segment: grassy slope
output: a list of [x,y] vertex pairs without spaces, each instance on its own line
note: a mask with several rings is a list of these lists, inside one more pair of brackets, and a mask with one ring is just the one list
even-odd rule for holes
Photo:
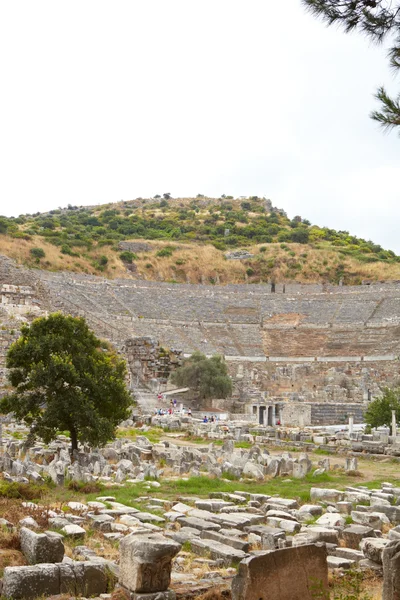
[[[342,277],[346,283],[357,284],[364,280],[400,279],[400,259],[392,252],[386,251],[371,242],[356,238],[346,233],[309,225],[307,221],[296,219],[290,220],[281,212],[269,209],[265,200],[178,199],[165,201],[154,200],[139,200],[103,206],[54,211],[50,214],[25,215],[15,219],[0,219],[0,243],[0,252],[26,265],[51,270],[63,270],[103,275],[109,278],[122,277],[136,277],[173,282],[238,283],[254,283],[271,281],[326,282],[337,283]],[[145,241],[152,247],[149,251],[138,253],[132,258],[137,271],[133,274],[120,258],[119,242],[126,240]],[[226,260],[225,253],[245,247],[254,257],[244,260]],[[44,250],[45,256],[39,260],[31,256],[31,249],[39,247]],[[166,257],[157,255],[167,247]]]

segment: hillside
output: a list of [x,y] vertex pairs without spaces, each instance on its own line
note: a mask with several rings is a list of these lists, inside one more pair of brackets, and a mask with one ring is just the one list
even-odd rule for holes
[[[348,284],[359,284],[363,280],[400,279],[400,257],[372,242],[355,237],[348,233],[314,225],[299,216],[289,219],[283,210],[272,207],[271,202],[263,198],[234,199],[229,197],[214,199],[204,197],[173,199],[166,194],[164,198],[140,199],[99,206],[81,207],[76,206],[12,218],[0,217],[0,252],[28,266],[57,271],[62,270],[103,275],[109,278],[123,277],[175,282],[234,283],[256,283],[270,281],[328,282],[337,283],[341,279]],[[239,259],[229,257],[241,251]]]

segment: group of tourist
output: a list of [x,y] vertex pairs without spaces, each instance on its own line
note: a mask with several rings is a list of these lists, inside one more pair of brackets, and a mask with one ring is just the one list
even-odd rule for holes
[[[160,407],[155,409],[155,414],[160,416],[167,415],[172,415],[177,412],[179,412],[179,414],[184,416],[186,414],[186,410],[182,404],[180,410],[177,410],[177,400],[170,398],[170,405],[168,409]],[[156,398],[160,401],[165,401],[166,399],[164,394],[158,393]],[[190,407],[187,411],[187,416],[192,416],[192,411]]]
[[207,415],[204,415],[203,419],[203,423],[206,423],[210,422],[212,423],[220,421],[218,415],[211,415],[210,419],[209,417],[208,419]]

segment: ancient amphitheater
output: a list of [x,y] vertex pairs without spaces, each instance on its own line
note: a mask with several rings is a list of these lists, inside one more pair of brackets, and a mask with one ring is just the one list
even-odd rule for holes
[[14,321],[10,319],[6,305],[31,306],[33,311],[58,310],[75,315],[83,315],[99,336],[107,338],[129,357],[129,339],[146,336],[156,339],[162,347],[188,355],[197,349],[209,355],[217,353],[225,355],[235,386],[233,398],[228,401],[215,401],[212,407],[227,409],[263,423],[273,424],[277,419],[286,424],[325,424],[343,422],[352,413],[359,422],[367,402],[379,393],[381,387],[398,383],[400,346],[400,282],[387,282],[353,287],[291,284],[279,285],[232,285],[224,286],[182,285],[136,280],[107,280],[91,276],[26,270],[18,267],[8,258],[0,256],[0,279],[2,308],[0,312],[2,365],[4,378],[4,357],[7,347],[17,334]]

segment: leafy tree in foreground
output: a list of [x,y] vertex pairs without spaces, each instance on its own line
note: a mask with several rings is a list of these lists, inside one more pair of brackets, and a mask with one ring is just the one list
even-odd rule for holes
[[72,451],[78,448],[78,441],[87,442],[94,446],[101,446],[115,436],[116,425],[128,417],[128,408],[132,401],[125,384],[126,363],[107,348],[105,343],[99,340],[88,327],[84,319],[55,313],[35,320],[21,329],[22,336],[9,348],[6,365],[10,370],[9,379],[15,390],[0,401],[0,412],[13,413],[18,420],[24,420],[31,428],[31,437],[39,436],[47,443],[56,437],[58,430],[69,430],[71,439]]
[[365,421],[372,427],[391,426],[392,420],[392,410],[396,410],[396,422],[400,423],[400,389],[393,389],[385,388],[384,391],[383,396],[372,401],[368,406],[368,408],[365,414]]
[[[388,37],[392,38],[393,44],[388,53],[391,67],[395,71],[400,70],[400,2],[389,2],[385,0],[301,0],[312,13],[320,17],[330,25],[335,24],[342,25],[347,33],[356,30],[365,34],[378,44]],[[400,94],[395,98],[391,98],[387,93],[384,87],[380,87],[375,96],[381,103],[381,111],[373,111],[370,116],[388,130],[400,125]]]
[[191,357],[185,360],[182,366],[172,373],[171,380],[175,385],[191,388],[199,399],[220,398],[225,398],[231,395],[232,391],[232,382],[229,376],[226,364],[221,356],[215,356],[208,358],[203,354],[199,352],[195,352]]

